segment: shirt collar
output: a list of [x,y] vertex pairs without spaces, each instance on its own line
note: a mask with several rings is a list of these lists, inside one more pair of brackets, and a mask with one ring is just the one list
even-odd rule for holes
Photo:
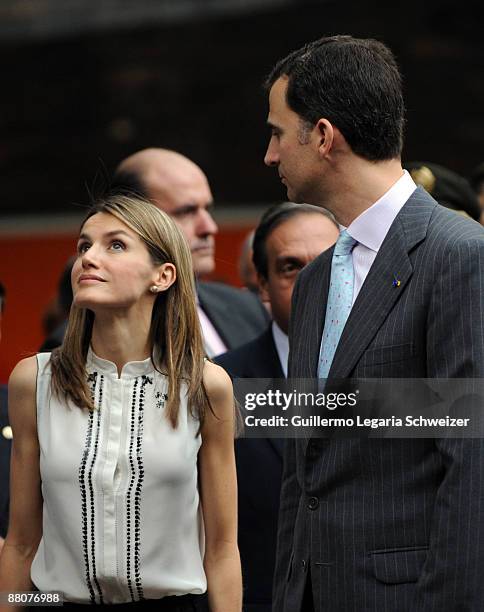
[[281,365],[283,372],[285,377],[287,377],[288,363],[289,347],[289,342],[287,334],[286,335],[274,320],[272,323],[272,333],[276,349]]
[[[123,366],[120,378],[123,379],[135,378],[142,375],[153,374],[155,370],[151,357],[150,357],[145,360],[128,362]],[[89,347],[87,358],[86,368],[88,372],[99,371],[105,374],[118,378],[117,366],[112,362],[99,357],[94,353],[91,347]]]
[[388,191],[369,208],[362,213],[346,228],[348,232],[356,241],[369,249],[378,252],[393,222],[403,206],[416,188],[416,185],[408,172],[404,169],[404,173]]

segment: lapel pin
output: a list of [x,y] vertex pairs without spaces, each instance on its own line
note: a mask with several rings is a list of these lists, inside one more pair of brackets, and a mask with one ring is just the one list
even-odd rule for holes
[[2,430],[2,435],[5,439],[10,440],[14,437],[13,436],[12,430],[10,426],[4,426]]
[[401,281],[399,279],[398,280],[394,274],[394,279],[392,283],[393,287],[399,287],[401,285]]

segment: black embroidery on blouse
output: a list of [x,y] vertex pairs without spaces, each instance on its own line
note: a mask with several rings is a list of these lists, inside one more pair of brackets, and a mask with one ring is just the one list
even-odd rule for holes
[[161,410],[165,406],[165,402],[168,400],[168,395],[159,391],[158,390],[155,394],[156,402],[156,408]]
[[101,410],[103,395],[104,377],[101,373],[98,389],[98,395],[97,410],[95,409],[97,418],[96,421],[96,430],[94,442],[94,450],[88,475],[88,479],[90,498],[90,508],[91,512],[90,517],[90,533],[91,555],[92,572],[93,580],[98,592],[100,604],[103,604],[103,600],[102,591],[97,578],[95,548],[96,544],[95,529],[95,500],[94,489],[92,479],[93,471],[98,453],[101,417]]
[[126,500],[126,525],[127,547],[127,558],[126,562],[127,582],[132,601],[136,601],[133,586],[131,572],[131,557],[132,541],[131,534],[132,524],[131,507],[132,493],[136,477],[135,464],[133,453],[134,449],[135,427],[136,402],[137,398],[138,384],[139,381],[137,377],[134,383],[131,404],[130,429],[130,436],[128,460],[130,471],[130,478]]
[[144,599],[140,571],[140,556],[141,534],[140,526],[141,522],[140,510],[141,508],[141,494],[144,478],[144,467],[142,453],[142,446],[144,423],[144,414],[145,388],[147,384],[153,384],[153,378],[143,374],[139,396],[138,411],[138,428],[136,444],[136,450],[138,473],[138,481],[136,486],[134,504],[134,571],[136,588],[139,599]]
[[[90,573],[89,551],[88,530],[87,502],[86,481],[86,470],[87,462],[92,442],[93,418],[94,414],[92,410],[89,413],[87,430],[85,444],[80,466],[78,471],[78,475],[81,497],[81,524],[82,546],[85,569],[85,574],[86,582],[90,595],[91,604],[96,604],[95,595],[91,580]],[[94,400],[97,372],[94,372],[88,376],[88,383],[91,383],[91,393]]]

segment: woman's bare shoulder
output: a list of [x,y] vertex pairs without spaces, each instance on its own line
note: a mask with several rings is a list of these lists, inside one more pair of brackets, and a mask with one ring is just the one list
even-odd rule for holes
[[222,402],[233,397],[233,388],[231,379],[225,370],[221,367],[209,361],[206,361],[204,366],[203,377],[203,382],[210,401],[215,403]]
[[19,361],[13,370],[9,378],[9,393],[21,391],[35,391],[37,374],[37,361],[36,356],[32,356]]
[[12,385],[21,387],[35,385],[37,374],[37,360],[35,355],[23,359],[17,363],[12,372],[9,379],[9,385]]

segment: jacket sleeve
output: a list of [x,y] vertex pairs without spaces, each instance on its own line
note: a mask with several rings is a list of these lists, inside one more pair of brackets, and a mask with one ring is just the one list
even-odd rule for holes
[[293,541],[296,518],[301,492],[296,475],[296,463],[295,459],[296,439],[287,439],[285,444],[283,473],[282,480],[278,526],[276,561],[273,586],[273,610],[278,611],[284,610],[285,594],[288,580],[290,576],[293,553]]
[[[484,610],[484,581],[481,576],[484,565],[484,441],[482,437],[473,439],[440,439],[435,441],[443,468],[443,476],[436,499],[431,528],[429,553],[417,586],[415,604],[411,609],[421,612],[442,610],[466,612]],[[428,350],[428,376],[432,378],[484,378],[484,238],[465,242],[453,248],[439,274],[435,276],[435,286],[429,310],[427,342]],[[464,411],[472,412],[472,397],[459,399]],[[479,412],[483,409],[481,397],[476,408]]]

